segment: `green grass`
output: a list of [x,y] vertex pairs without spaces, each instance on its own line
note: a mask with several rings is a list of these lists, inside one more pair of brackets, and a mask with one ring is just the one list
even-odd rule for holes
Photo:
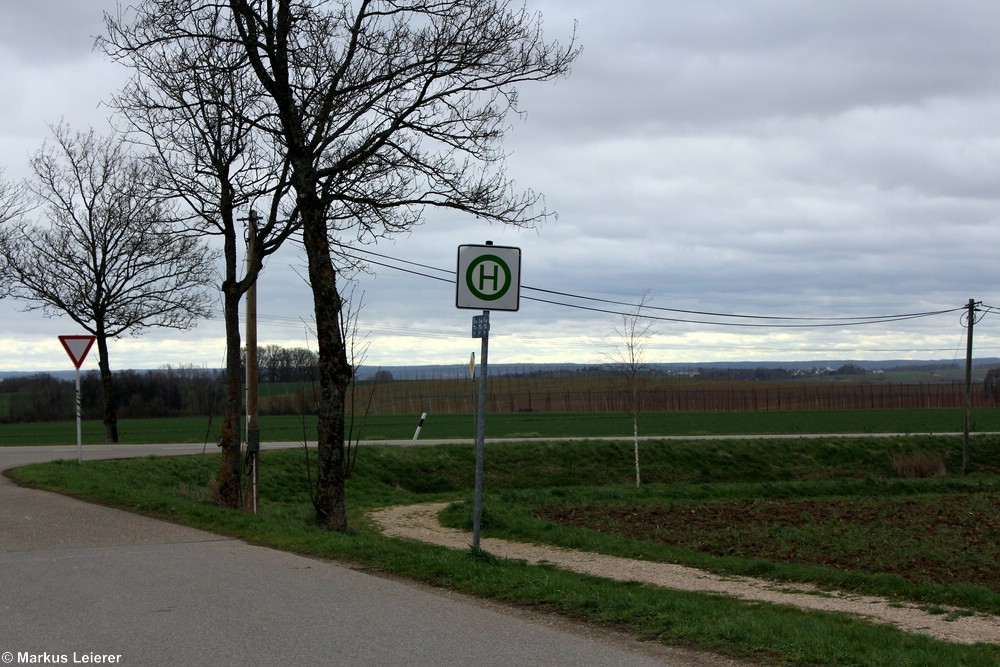
[[[1000,665],[1000,645],[952,645],[839,615],[608,581],[553,569],[384,537],[368,524],[365,513],[379,507],[428,501],[453,502],[443,518],[452,524],[468,525],[473,479],[473,448],[463,444],[426,447],[363,447],[347,487],[351,531],[342,534],[323,531],[314,525],[302,450],[265,452],[262,456],[262,514],[255,516],[219,508],[210,501],[211,480],[219,465],[217,455],[97,462],[58,462],[27,467],[15,472],[21,481],[280,548],[331,558],[449,588],[622,629],[649,640],[714,651],[768,665]],[[865,570],[844,571],[817,563],[776,561],[754,553],[718,555],[683,544],[641,539],[589,527],[575,527],[536,517],[541,510],[561,507],[611,509],[692,508],[763,499],[777,504],[816,501],[866,504],[886,499],[934,504],[936,498],[981,497],[1000,490],[1000,437],[980,436],[974,440],[970,475],[905,480],[893,476],[892,455],[935,451],[951,471],[960,460],[961,438],[924,436],[904,438],[724,441],[654,441],[641,444],[644,486],[635,490],[630,443],[589,441],[500,444],[487,446],[483,535],[511,537],[627,556],[686,563],[720,572],[762,575],[917,600],[931,607],[957,604],[971,610],[1000,612],[1000,591],[964,582],[927,581]],[[948,558],[962,563],[962,551],[945,544],[931,543]],[[814,545],[828,540],[819,530],[800,536]],[[864,529],[878,538],[882,530],[867,524]],[[983,556],[997,559],[996,546]]]
[[[838,411],[691,413],[681,412],[640,414],[640,436],[735,435],[739,434],[928,433],[961,432],[963,427],[963,411],[949,409],[923,409],[919,410],[846,410]],[[621,413],[501,413],[487,415],[487,438],[526,437],[558,438],[575,437],[626,437],[632,434],[631,417]],[[131,444],[178,442],[214,442],[220,427],[220,418],[195,417],[170,419],[126,419],[119,422],[121,442]],[[50,423],[0,424],[0,445],[76,444],[75,421]],[[356,422],[354,434],[366,440],[411,439],[421,415],[374,416]],[[274,442],[314,439],[316,421],[311,417],[264,416],[259,420],[263,440]],[[475,425],[472,415],[432,415],[427,416],[420,439],[473,438]],[[972,411],[973,431],[1000,432],[1000,410],[977,409]],[[83,421],[83,444],[99,444],[104,442],[104,428],[99,421]]]

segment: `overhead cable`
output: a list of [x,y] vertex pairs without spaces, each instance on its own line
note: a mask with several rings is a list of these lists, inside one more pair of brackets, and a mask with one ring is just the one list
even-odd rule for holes
[[[649,320],[723,327],[758,328],[820,328],[858,326],[896,322],[936,316],[965,310],[964,307],[922,312],[869,316],[845,317],[815,317],[765,316],[689,310],[652,306],[637,306],[631,303],[522,285],[522,290],[584,301],[633,308],[630,312],[571,303],[527,295],[521,296],[526,300],[580,310],[620,316],[635,316]],[[344,256],[371,264],[443,282],[454,283],[456,272],[402,259],[362,248],[342,246]],[[732,322],[651,315],[647,311],[664,312],[741,320],[757,320],[757,322]],[[429,274],[425,272],[350,254],[352,252],[358,252],[400,264],[440,273],[447,277]]]

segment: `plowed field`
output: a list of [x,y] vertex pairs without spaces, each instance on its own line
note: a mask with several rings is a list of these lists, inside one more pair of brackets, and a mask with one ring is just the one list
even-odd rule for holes
[[980,585],[1000,592],[1000,494],[984,493],[945,496],[939,495],[917,497],[786,501],[745,499],[707,504],[633,508],[539,508],[536,515],[562,524],[617,534],[636,540],[664,543],[713,555],[826,566],[843,570],[894,574],[912,582]]

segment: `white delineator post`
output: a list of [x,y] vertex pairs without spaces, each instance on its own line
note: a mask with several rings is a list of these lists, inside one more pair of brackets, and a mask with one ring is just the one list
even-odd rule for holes
[[420,418],[414,434],[412,440],[412,441],[416,441],[418,438],[423,425],[427,416],[427,412],[423,412]]

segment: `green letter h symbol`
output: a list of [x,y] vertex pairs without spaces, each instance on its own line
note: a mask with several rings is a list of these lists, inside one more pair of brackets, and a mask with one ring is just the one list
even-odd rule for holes
[[479,265],[479,291],[484,292],[484,283],[488,280],[492,281],[493,285],[493,291],[496,291],[499,287],[499,267],[495,262],[493,265],[493,271],[492,275],[486,275],[484,263]]

